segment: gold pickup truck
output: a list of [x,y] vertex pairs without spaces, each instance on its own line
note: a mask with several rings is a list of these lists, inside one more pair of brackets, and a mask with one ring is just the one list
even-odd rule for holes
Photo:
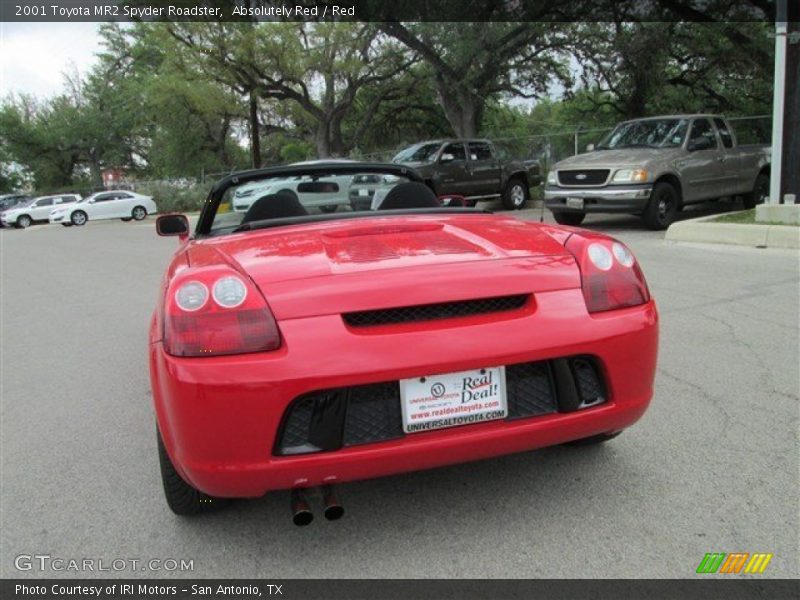
[[735,133],[727,120],[719,115],[693,114],[636,119],[618,124],[602,142],[587,152],[556,163],[548,173],[544,195],[546,207],[553,212],[555,220],[560,224],[579,225],[588,213],[627,213],[641,216],[646,226],[655,230],[667,228],[685,205],[728,196],[741,196],[747,209],[766,200],[769,191],[770,151],[765,145],[738,145]]

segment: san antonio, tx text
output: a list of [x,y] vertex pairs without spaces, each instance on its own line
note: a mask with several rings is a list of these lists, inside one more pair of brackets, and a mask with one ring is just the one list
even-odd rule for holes
[[247,596],[270,596],[283,595],[282,585],[273,584],[253,585],[231,585],[203,586],[194,584],[184,587],[172,585],[130,584],[91,585],[70,584],[33,585],[15,584],[15,596],[30,595],[40,596],[49,594],[55,596],[91,596],[98,597],[119,595],[174,596],[179,592],[202,596],[233,596],[239,598]]

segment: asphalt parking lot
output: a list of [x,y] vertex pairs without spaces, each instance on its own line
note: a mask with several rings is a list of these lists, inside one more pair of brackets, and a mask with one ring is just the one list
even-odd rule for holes
[[[2,303],[2,482],[0,576],[97,576],[93,573],[17,571],[13,560],[20,554],[43,554],[70,559],[192,559],[193,572],[110,572],[119,576],[267,577],[648,577],[691,577],[706,552],[769,552],[775,555],[763,577],[800,577],[798,451],[798,300],[800,294],[797,252],[792,251],[668,243],[630,217],[593,217],[585,225],[606,231],[626,242],[636,252],[661,311],[660,361],[653,404],[641,422],[608,445],[590,448],[556,448],[424,472],[345,485],[340,491],[348,513],[334,524],[319,517],[306,529],[292,526],[285,492],[235,504],[229,510],[189,520],[170,514],[162,497],[146,360],[147,326],[161,275],[177,242],[155,236],[152,218],[143,223],[91,223],[82,228],[50,226],[0,231]],[[538,210],[519,212],[521,218],[538,219]]]

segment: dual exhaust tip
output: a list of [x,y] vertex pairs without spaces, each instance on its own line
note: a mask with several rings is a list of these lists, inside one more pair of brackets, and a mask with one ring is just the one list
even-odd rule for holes
[[[313,520],[314,516],[306,496],[305,490],[300,489],[296,489],[291,491],[291,510],[293,523],[297,526],[305,526],[310,524]],[[324,509],[323,514],[327,520],[332,521],[340,519],[344,514],[344,509],[337,497],[332,486],[322,486],[322,497]]]

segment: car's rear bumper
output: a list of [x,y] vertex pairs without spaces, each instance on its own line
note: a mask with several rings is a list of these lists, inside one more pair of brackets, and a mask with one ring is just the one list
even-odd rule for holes
[[[580,289],[536,294],[536,310],[514,319],[471,325],[442,327],[436,332],[417,327],[390,334],[357,334],[346,327],[338,314],[280,322],[284,346],[273,353],[210,358],[183,359],[167,355],[159,341],[150,345],[151,376],[158,423],[168,451],[177,469],[192,485],[209,494],[224,497],[256,497],[270,490],[303,487],[377,477],[523,451],[626,428],[640,418],[650,402],[656,363],[658,330],[655,303],[592,316],[587,314]],[[572,355],[592,355],[604,374],[609,400],[601,405],[573,412],[491,422],[405,435],[396,439],[313,454],[276,457],[274,450],[283,415],[294,399],[309,392],[475,368],[543,360]]]
[[[545,204],[547,208],[554,212],[599,213],[639,213],[643,212],[651,195],[652,185],[648,184],[634,185],[608,186],[601,188],[587,188],[579,189],[550,186],[545,187],[544,194]],[[567,198],[580,198],[584,200],[584,206],[583,210],[567,207]]]

